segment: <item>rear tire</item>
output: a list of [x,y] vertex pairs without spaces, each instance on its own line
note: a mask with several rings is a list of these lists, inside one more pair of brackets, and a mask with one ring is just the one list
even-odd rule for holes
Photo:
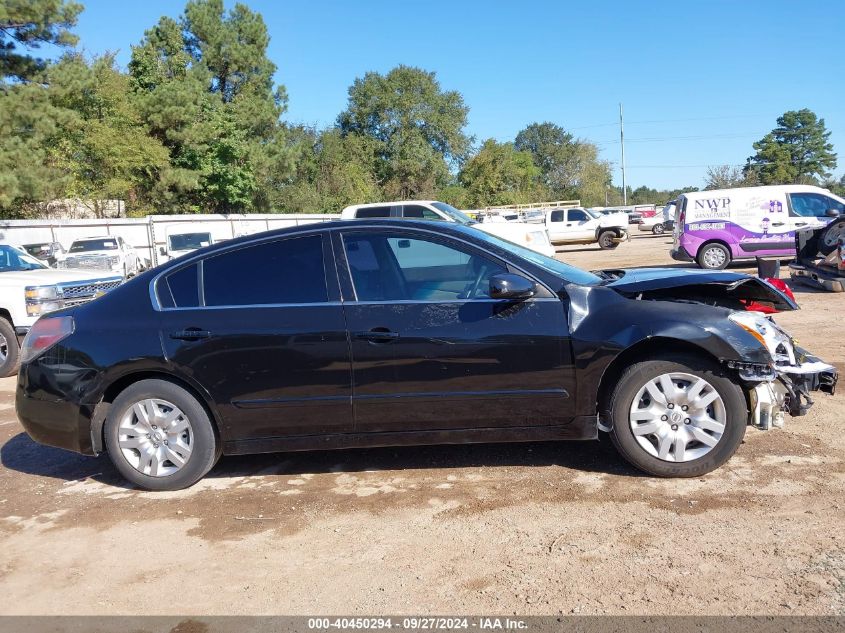
[[655,235],[662,235],[664,232],[664,226],[662,223],[658,223],[652,227],[652,233]]
[[[736,452],[744,437],[748,419],[746,400],[741,387],[715,362],[693,355],[675,354],[636,363],[625,370],[615,388],[610,402],[611,440],[623,457],[636,468],[659,477],[696,477],[710,472],[721,466]],[[664,384],[674,391],[665,397]],[[653,397],[649,387],[658,391]]]
[[819,235],[818,240],[818,250],[823,256],[827,256],[837,248],[839,239],[845,236],[845,219],[836,219],[829,223]]
[[720,270],[726,268],[731,261],[731,254],[729,249],[723,244],[716,242],[704,245],[698,252],[696,260],[700,268],[708,270]]
[[181,387],[165,380],[147,379],[132,384],[119,394],[110,407],[104,426],[104,441],[110,458],[119,472],[134,485],[150,490],[177,490],[191,486],[207,474],[220,456],[221,448],[206,410],[194,396]]
[[608,250],[615,249],[618,245],[618,243],[614,241],[617,237],[615,232],[607,230],[600,233],[597,241],[600,248],[604,250]]
[[16,374],[19,367],[20,350],[16,334],[12,325],[9,321],[4,318],[0,318],[0,377],[8,377]]

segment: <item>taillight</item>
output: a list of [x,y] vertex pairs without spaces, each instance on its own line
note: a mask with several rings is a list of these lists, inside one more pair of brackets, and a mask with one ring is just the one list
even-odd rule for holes
[[47,317],[39,319],[31,328],[24,339],[21,349],[21,362],[26,363],[34,359],[60,341],[74,332],[74,322],[71,316],[59,316],[57,317]]

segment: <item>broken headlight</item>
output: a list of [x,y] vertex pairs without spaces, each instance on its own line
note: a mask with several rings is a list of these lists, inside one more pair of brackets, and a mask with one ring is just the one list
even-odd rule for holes
[[754,312],[735,312],[728,318],[734,323],[753,336],[760,344],[766,348],[776,365],[794,365],[796,360],[794,344],[790,336],[786,333],[772,321],[760,313]]

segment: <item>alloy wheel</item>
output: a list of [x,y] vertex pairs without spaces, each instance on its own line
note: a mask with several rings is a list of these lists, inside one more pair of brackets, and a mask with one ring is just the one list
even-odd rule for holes
[[632,402],[629,419],[632,432],[638,444],[649,454],[661,460],[671,462],[687,462],[704,456],[718,444],[725,431],[727,420],[725,403],[717,390],[706,379],[680,371],[663,374],[648,381],[641,387]]
[[8,341],[4,335],[0,334],[0,365],[2,365],[6,360],[8,356]]
[[118,444],[125,460],[134,468],[143,474],[153,477],[163,477],[168,476],[182,469],[190,458],[193,447],[193,432],[189,418],[175,405],[163,399],[147,399],[136,402],[128,408],[121,419],[118,430]]

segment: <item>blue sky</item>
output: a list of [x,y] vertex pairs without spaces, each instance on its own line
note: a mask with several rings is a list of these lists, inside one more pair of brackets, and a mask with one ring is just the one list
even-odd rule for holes
[[[269,55],[278,67],[277,81],[285,85],[290,97],[287,122],[329,125],[346,105],[347,89],[354,79],[371,70],[384,72],[401,63],[435,71],[443,88],[461,91],[470,110],[467,130],[480,141],[490,137],[506,142],[531,121],[551,121],[600,146],[603,157],[615,162],[614,180],[620,184],[618,103],[624,103],[628,184],[659,187],[701,186],[707,165],[743,163],[753,152],[751,145],[774,127],[776,118],[786,110],[808,107],[824,118],[841,161],[835,175],[845,172],[845,3],[837,0],[771,1],[565,1],[551,2],[331,0],[293,1],[249,0],[245,3],[263,15],[271,36]],[[130,48],[161,15],[179,16],[185,3],[162,0],[135,1],[83,0],[86,8],[79,21],[80,48],[90,55],[115,50],[122,66],[129,60]]]

